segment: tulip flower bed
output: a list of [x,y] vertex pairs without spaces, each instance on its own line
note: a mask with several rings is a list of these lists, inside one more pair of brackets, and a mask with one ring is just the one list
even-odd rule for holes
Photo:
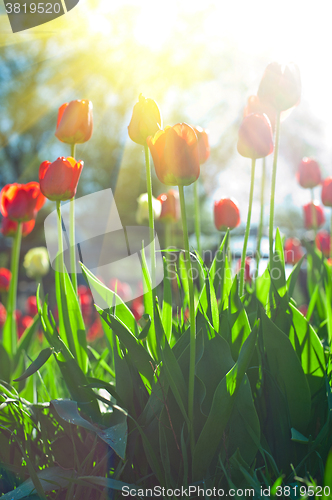
[[[106,283],[75,257],[75,194],[84,163],[76,160],[76,145],[88,141],[92,133],[92,103],[77,100],[60,107],[55,137],[71,147],[71,156],[41,163],[38,182],[6,185],[1,192],[2,233],[13,238],[11,270],[0,270],[0,293],[8,293],[0,315],[3,326],[0,347],[0,489],[4,499],[96,499],[155,496],[170,498],[244,498],[332,498],[332,405],[331,382],[332,298],[331,232],[316,232],[325,220],[323,208],[312,199],[304,208],[305,226],[314,233],[313,241],[293,238],[285,242],[273,224],[280,124],[288,112],[300,102],[301,83],[297,65],[272,63],[267,67],[256,95],[249,98],[239,133],[237,151],[251,162],[251,185],[248,194],[248,214],[241,261],[234,276],[230,246],[231,231],[241,223],[237,202],[231,197],[214,202],[215,228],[224,233],[211,265],[205,263],[200,240],[200,211],[197,187],[201,167],[209,158],[208,132],[184,123],[164,128],[158,104],[140,95],[128,127],[129,137],[144,149],[148,192],[139,197],[138,223],[149,220],[150,254],[142,250],[142,286],[140,295],[132,299],[129,286],[114,279]],[[33,229],[36,216],[46,198],[55,202],[58,225],[58,251],[55,263],[56,313],[40,285],[46,250],[38,250],[26,257],[25,266],[39,284],[36,297],[29,297],[30,320],[22,326],[18,319],[16,301],[21,238]],[[269,233],[269,262],[262,276],[252,272],[247,251],[254,191],[256,161],[262,158],[264,174],[266,156],[273,154]],[[318,162],[305,158],[299,167],[298,180],[303,188],[312,190],[323,182],[322,201],[325,206],[332,207],[332,178],[322,179]],[[185,187],[194,183],[196,250],[189,247]],[[154,224],[156,217],[165,223],[165,243],[162,247],[164,278],[157,286],[158,264]],[[70,201],[69,272],[64,263],[61,201]],[[295,300],[301,269],[306,261],[308,302],[305,312]],[[158,179],[167,186],[178,186],[152,198],[150,151]],[[172,248],[172,226],[181,216],[183,243],[181,250]],[[254,269],[259,269],[264,200],[262,196]],[[76,270],[80,266],[87,285],[78,284]],[[92,303],[98,295],[108,308]],[[285,264],[294,265],[286,279]]]

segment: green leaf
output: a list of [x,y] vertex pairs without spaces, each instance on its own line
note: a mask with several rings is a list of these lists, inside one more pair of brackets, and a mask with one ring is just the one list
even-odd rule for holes
[[[200,434],[195,447],[193,457],[193,481],[202,480],[218,448],[233,408],[236,396],[243,379],[253,353],[256,341],[258,328],[257,324],[243,345],[238,360],[218,385],[215,391],[210,412],[206,422]],[[249,384],[247,376],[243,383]]]
[[215,290],[215,294],[217,297],[220,289],[220,296],[223,297],[223,285],[225,277],[225,265],[228,248],[229,238],[229,230],[227,230],[222,242],[215,256],[210,269],[209,274],[210,277],[213,282],[214,290]]
[[289,337],[294,349],[297,354],[304,372],[307,378],[311,393],[313,395],[321,388],[324,383],[325,375],[325,368],[326,362],[325,360],[324,349],[321,342],[313,328],[302,314],[290,303],[290,308],[292,315],[292,319],[293,325],[290,330]]
[[[70,483],[72,479],[76,477],[76,472],[73,470],[66,470],[62,468],[58,467],[45,468],[36,474],[41,484],[43,491],[45,492],[67,487]],[[30,494],[34,489],[34,484],[31,478],[20,485],[14,490],[5,494],[0,498],[3,500],[20,500],[30,496]]]
[[46,362],[52,354],[53,350],[53,349],[49,347],[44,349],[39,353],[39,354],[35,361],[32,362],[22,375],[13,381],[18,382],[27,378],[38,371]]
[[91,272],[84,264],[80,263],[84,277],[91,288],[96,292],[97,292],[104,302],[110,306],[107,307],[112,308],[115,298],[117,303],[116,306],[116,317],[120,319],[124,323],[125,323],[131,332],[134,333],[136,326],[136,321],[134,316],[131,311],[128,307],[116,293],[108,288],[95,276]]
[[270,371],[273,378],[286,398],[288,406],[291,426],[304,433],[309,422],[311,407],[311,397],[308,383],[300,362],[289,339],[262,311],[262,327],[264,344]]
[[189,424],[189,420],[187,414],[187,409],[188,391],[181,369],[172,349],[170,347],[164,334],[159,313],[159,309],[156,303],[155,312],[156,329],[161,330],[164,338],[164,348],[160,351],[166,378],[170,386],[177,403],[186,422]]
[[238,281],[237,277],[235,277],[231,291],[229,297],[228,318],[230,326],[231,334],[231,352],[234,360],[237,360],[240,351],[242,346],[246,339],[249,335],[251,330],[247,314],[238,293]]
[[[4,346],[0,343],[0,379],[5,381],[9,383],[11,379],[11,360]],[[16,363],[14,366],[18,365]]]
[[290,297],[292,297],[299,274],[300,270],[301,270],[301,266],[303,262],[304,256],[296,263],[296,264],[293,268],[287,280],[287,288],[289,296]]
[[329,452],[325,467],[324,478],[324,486],[328,486],[329,488],[329,494],[327,495],[324,494],[323,500],[331,500],[332,484],[332,448]]
[[172,328],[172,294],[171,285],[172,277],[168,271],[168,266],[172,265],[164,256],[163,260],[164,268],[163,295],[162,316],[162,322],[167,339],[169,343],[171,342]]
[[122,321],[104,312],[102,316],[116,334],[121,342],[122,342],[130,354],[131,360],[141,374],[152,384],[153,382],[153,368],[154,364],[153,360],[147,351]]
[[127,441],[127,419],[125,413],[122,414],[123,416],[122,422],[103,430],[92,424],[86,420],[78,413],[77,404],[75,401],[67,400],[52,400],[51,403],[56,411],[60,418],[71,424],[80,426],[98,435],[103,441],[109,445],[122,460],[124,460]]

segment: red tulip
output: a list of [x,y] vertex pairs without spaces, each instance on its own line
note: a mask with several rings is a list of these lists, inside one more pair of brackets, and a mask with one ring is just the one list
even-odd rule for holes
[[41,192],[39,182],[30,182],[26,184],[17,184],[17,183],[5,185],[0,194],[1,201],[0,210],[3,216],[8,217],[17,222],[23,222],[35,219],[37,213],[44,204],[46,200]]
[[214,202],[214,219],[216,228],[220,231],[225,231],[229,228],[232,229],[236,227],[240,224],[240,214],[238,206],[234,199],[227,198],[223,198]]
[[332,207],[332,176],[327,178],[323,181],[322,190],[321,196],[323,205],[325,206]]
[[142,296],[135,298],[132,302],[132,303],[130,307],[131,311],[133,314],[137,322],[138,321],[140,320],[144,313],[144,307],[143,296]]
[[303,253],[300,240],[296,238],[290,238],[286,240],[284,248],[284,253],[285,263],[288,264],[294,265],[303,257],[304,253]]
[[199,160],[200,164],[202,164],[206,162],[210,155],[210,148],[208,136],[208,131],[203,129],[202,127],[196,126],[198,127],[193,127],[198,139],[198,146]]
[[272,129],[273,131],[275,128],[276,110],[268,103],[260,100],[258,96],[253,95],[248,98],[247,105],[244,110],[243,116],[245,117],[251,114],[260,114],[258,115],[266,114],[270,121]]
[[118,279],[112,278],[110,281],[109,286],[110,290],[114,291],[121,299],[125,302],[129,301],[132,295],[132,291],[130,286],[128,283],[119,281]]
[[[314,229],[314,225],[315,223],[317,228],[324,224],[325,223],[325,219],[324,212],[321,206],[320,206],[316,203],[310,202],[303,206],[304,214],[304,220],[305,228],[308,229]],[[316,218],[315,216],[316,221],[313,220],[313,212],[315,212],[316,216]]]
[[24,317],[20,317],[18,323],[18,330],[17,328],[18,339],[20,339],[23,334],[28,327],[33,323],[33,318],[30,316],[22,316]]
[[5,268],[0,268],[0,292],[7,292],[9,289],[9,287],[11,279],[11,271]]
[[48,161],[44,161],[40,166],[39,171],[39,178],[41,191],[47,198],[53,201],[67,201],[75,196],[80,175],[84,165],[83,161],[76,162],[75,158],[69,157],[67,158],[61,157],[52,163]]
[[238,152],[243,156],[248,158],[255,159],[262,158],[272,153],[273,151],[273,136],[271,124],[266,114],[250,114],[244,118],[240,127],[239,132],[237,147]]
[[147,138],[153,135],[162,128],[162,120],[159,108],[156,102],[149,98],[144,98],[141,93],[139,96],[139,100],[134,106],[131,120],[128,129],[128,133],[131,140],[136,143],[142,145],[146,145]]
[[[246,257],[245,260],[244,280],[246,282],[250,284],[251,284],[252,280],[251,272],[250,271],[250,267],[252,259],[250,257]],[[236,273],[239,273],[241,269],[241,257],[237,262]]]
[[65,103],[59,108],[56,132],[55,133],[56,137],[61,141],[65,143],[72,144],[83,143],[87,141],[91,138],[93,127],[93,116],[92,114],[93,106],[91,102],[86,100],[74,100],[69,103]]
[[38,312],[36,297],[37,296],[31,295],[33,296],[29,296],[26,301],[26,309],[28,316],[34,317]]
[[313,188],[318,185],[322,182],[320,167],[318,163],[314,160],[306,157],[302,159],[299,165],[297,175],[297,179],[300,185],[304,188]]
[[179,123],[172,127],[167,127],[163,130],[158,132],[152,137],[148,137],[147,142],[151,152],[154,163],[157,176],[161,182],[167,185],[175,185],[186,186],[191,184],[196,181],[200,173],[200,169],[197,137],[193,128],[184,123]]
[[97,318],[93,323],[89,329],[87,335],[87,341],[90,342],[91,342],[98,339],[98,338],[102,338],[104,334],[101,322],[99,318],[97,316]]
[[166,193],[162,193],[164,194],[159,195],[157,199],[161,202],[162,206],[161,207],[161,212],[159,220],[174,222],[175,224],[179,218],[179,213],[180,209],[179,202],[179,195],[177,191],[171,189]]
[[315,240],[317,248],[322,252],[324,256],[328,258],[330,256],[331,238],[328,232],[324,230],[317,233]]
[[0,303],[0,327],[1,329],[4,325],[6,321],[7,314],[6,309],[2,303]]
[[268,103],[278,111],[283,111],[299,104],[301,96],[301,81],[299,69],[297,65],[293,63],[288,63],[287,65],[283,65],[276,62],[271,62],[266,68],[259,86],[257,94],[261,100]]
[[[17,222],[12,220],[7,217],[3,217],[1,227],[1,232],[4,236],[11,237],[15,237],[16,232],[18,227],[18,223]],[[31,233],[35,226],[35,220],[33,219],[31,220],[23,223],[22,226],[22,236],[24,237]]]

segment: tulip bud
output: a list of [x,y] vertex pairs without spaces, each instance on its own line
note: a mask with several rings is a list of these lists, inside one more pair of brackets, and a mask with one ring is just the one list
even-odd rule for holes
[[44,204],[46,200],[40,190],[40,186],[38,182],[30,182],[26,184],[17,184],[17,183],[5,185],[0,194],[1,203],[0,206],[0,210],[3,216],[8,217],[17,222],[25,222],[36,218],[37,213]]
[[[316,229],[325,223],[325,217],[324,212],[321,206],[320,206],[315,202],[311,202],[303,206],[304,214],[304,224],[306,229],[314,229],[316,224]],[[313,213],[315,213],[315,221],[313,218]]]
[[0,303],[0,327],[1,329],[4,325],[6,321],[7,313],[6,309],[2,303]]
[[20,339],[27,328],[30,327],[33,322],[33,317],[29,316],[23,316],[22,318],[21,316],[18,322],[18,326],[17,331],[18,339]]
[[314,160],[306,157],[302,159],[299,165],[297,175],[297,179],[300,185],[304,188],[313,188],[318,185],[322,182],[320,167],[318,163]]
[[0,268],[0,292],[8,292],[10,284],[11,278],[11,271],[5,268]]
[[39,279],[43,276],[47,274],[49,270],[49,258],[47,250],[45,247],[35,247],[27,252],[26,256],[25,254],[23,265],[26,271],[27,276],[31,278]]
[[328,177],[323,181],[321,197],[323,205],[325,206],[332,207],[332,177]]
[[147,143],[151,152],[154,163],[157,176],[161,182],[167,185],[187,186],[196,181],[199,176],[200,170],[197,136],[193,128],[184,123],[179,123],[172,127],[166,127],[165,130],[157,132],[154,137],[148,137]]
[[299,239],[295,238],[290,238],[286,240],[284,248],[284,253],[285,263],[288,264],[294,265],[303,257],[304,253],[303,254],[301,243]]
[[143,315],[144,313],[144,304],[143,297],[141,296],[136,298],[132,301],[130,308],[130,309],[134,316],[136,321],[139,321]]
[[264,113],[263,115],[257,114],[250,114],[244,118],[240,127],[238,137],[237,150],[242,156],[253,159],[263,158],[273,152],[273,139],[272,128],[269,119]]
[[331,238],[328,232],[324,230],[317,233],[315,240],[317,248],[322,252],[324,256],[328,258],[330,255]]
[[283,65],[276,62],[271,62],[266,68],[259,86],[257,94],[262,101],[265,101],[278,111],[283,111],[299,104],[301,96],[301,81],[299,68],[296,64],[290,63]]
[[26,301],[26,308],[28,316],[34,317],[38,312],[36,296],[34,295],[30,296],[29,296]]
[[140,93],[138,103],[135,104],[131,120],[128,129],[128,133],[131,140],[136,143],[142,145],[146,145],[147,136],[153,136],[162,126],[162,120],[159,108],[157,104],[153,99],[145,98]]
[[165,222],[171,221],[175,223],[179,218],[180,207],[179,204],[179,195],[177,191],[171,189],[166,193],[162,193],[164,194],[159,195],[157,199],[161,202],[161,213],[159,219]]
[[48,161],[41,163],[39,170],[39,174],[40,188],[43,194],[49,199],[53,201],[65,201],[71,199],[75,196],[80,175],[83,168],[83,161],[76,162],[75,158],[69,157],[67,158],[61,157],[52,163]]
[[[252,259],[250,257],[246,257],[245,260],[244,280],[244,281],[250,285],[252,281],[251,270],[250,272],[251,263]],[[236,271],[237,275],[240,271],[241,269],[241,258],[237,261]]]
[[232,229],[236,228],[240,223],[240,214],[238,206],[236,201],[232,199],[228,198],[223,198],[214,202],[214,220],[217,230],[226,232],[227,228]]
[[203,129],[203,128],[198,126],[193,128],[196,134],[198,141],[198,150],[200,166],[206,162],[210,155],[210,148],[208,136],[208,131]]
[[[4,236],[11,237],[15,237],[17,230],[18,226],[18,222],[12,220],[7,217],[3,217],[1,225],[1,232]],[[22,223],[22,237],[24,237],[31,233],[35,226],[35,221],[33,218],[32,220]]]
[[[138,224],[142,224],[144,220],[149,220],[149,212],[148,193],[143,193],[145,194],[141,194],[137,200],[138,204],[138,208],[136,214],[136,219]],[[159,219],[161,212],[162,208],[161,203],[157,198],[152,197],[152,205],[154,220]]]
[[258,96],[254,95],[248,97],[247,105],[244,110],[243,117],[245,117],[251,114],[267,115],[267,116],[271,124],[272,130],[273,132],[275,128],[276,110],[268,103],[260,100]]
[[86,100],[74,100],[69,103],[65,103],[59,108],[56,132],[55,133],[56,137],[62,142],[70,144],[77,144],[86,142],[91,138],[93,127],[93,116],[92,114],[93,106],[91,102]]

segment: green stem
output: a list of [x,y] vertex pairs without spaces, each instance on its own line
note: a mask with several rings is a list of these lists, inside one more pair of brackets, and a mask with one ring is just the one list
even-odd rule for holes
[[190,432],[190,442],[192,455],[193,455],[195,443],[193,416],[194,418],[194,392],[195,370],[195,360],[196,338],[195,315],[194,292],[194,287],[191,262],[190,260],[189,243],[187,223],[185,203],[183,186],[179,186],[179,193],[183,231],[185,254],[185,262],[188,280],[189,290],[189,302],[190,324],[190,354],[189,377],[188,408],[188,414],[190,425],[189,434]]
[[274,217],[275,195],[276,182],[277,164],[279,146],[280,124],[280,113],[279,110],[276,114],[276,128],[275,139],[274,152],[273,165],[271,185],[270,210],[269,235],[269,253],[270,267],[271,269],[273,258],[273,239]]
[[[75,196],[70,201],[70,233],[69,237],[70,241],[70,257],[71,277],[75,293],[77,294],[77,284],[76,261],[76,256],[75,233]],[[75,159],[75,150],[76,144],[71,144],[71,156]]]
[[57,266],[57,270],[60,274],[60,281],[64,283],[64,270],[63,249],[63,243],[62,228],[61,207],[61,201],[56,201],[57,218],[58,240],[58,245]]
[[263,232],[264,214],[264,192],[265,188],[266,166],[266,159],[265,157],[263,158],[262,167],[261,192],[260,201],[260,219],[257,239],[256,258],[256,278],[257,280],[260,260],[261,245],[261,241]]
[[251,175],[251,180],[250,189],[249,202],[247,220],[244,242],[241,261],[240,278],[240,296],[242,296],[244,292],[244,284],[245,262],[247,250],[247,246],[249,237],[250,229],[251,218],[253,199],[254,186],[255,168],[256,160],[252,158]]
[[316,245],[317,227],[317,221],[316,212],[314,204],[314,190],[315,189],[311,188],[311,200],[312,204],[311,206],[312,216],[312,220],[314,232],[314,245]]
[[330,225],[330,257],[332,261],[332,208],[331,208]]
[[148,197],[149,219],[150,236],[151,254],[151,268],[152,290],[155,286],[155,271],[156,267],[155,250],[154,225],[153,209],[152,200],[152,184],[151,173],[150,160],[149,149],[146,144],[144,147],[145,155],[146,173],[147,187]]
[[197,180],[194,184],[194,200],[195,220],[195,229],[197,245],[197,250],[200,256],[201,256],[202,252],[201,253],[200,234],[200,205],[199,201],[198,184],[199,180]]
[[165,248],[166,250],[170,248],[171,244],[172,236],[172,222],[168,221],[166,221],[164,226],[165,232]]
[[11,278],[8,295],[7,306],[7,316],[3,333],[3,342],[4,346],[7,350],[8,354],[13,355],[16,353],[17,339],[17,327],[16,320],[14,316],[16,308],[18,275],[20,251],[21,247],[22,231],[22,223],[19,221],[13,244],[11,258]]

